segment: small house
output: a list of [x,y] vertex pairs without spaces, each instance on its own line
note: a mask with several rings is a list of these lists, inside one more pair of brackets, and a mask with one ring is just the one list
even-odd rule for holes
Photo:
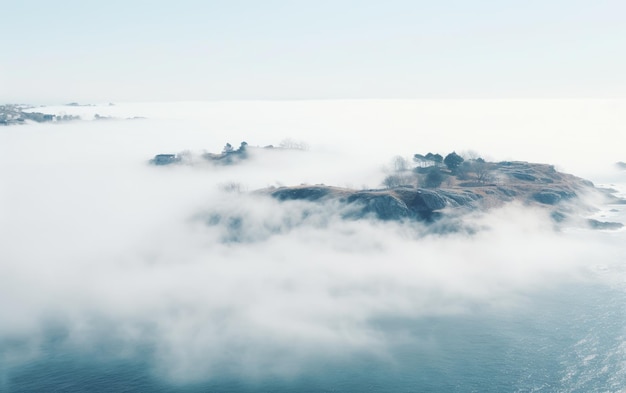
[[178,162],[180,159],[174,154],[158,154],[153,158],[152,163],[155,165],[166,165]]

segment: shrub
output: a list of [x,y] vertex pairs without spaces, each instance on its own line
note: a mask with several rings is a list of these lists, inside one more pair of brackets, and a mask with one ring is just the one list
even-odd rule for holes
[[436,188],[440,186],[444,180],[445,176],[438,167],[431,167],[424,179],[423,186],[427,188]]

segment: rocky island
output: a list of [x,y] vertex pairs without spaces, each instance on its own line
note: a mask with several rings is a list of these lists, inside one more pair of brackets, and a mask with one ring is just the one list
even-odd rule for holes
[[[560,223],[594,211],[594,207],[585,201],[591,198],[600,199],[607,203],[624,204],[626,201],[613,196],[613,190],[599,189],[591,182],[573,175],[557,171],[553,165],[515,161],[489,162],[479,159],[465,160],[452,152],[441,164],[436,162],[403,171],[408,173],[391,175],[393,181],[385,180],[387,188],[359,190],[321,185],[302,185],[290,187],[269,188],[257,191],[280,201],[301,200],[320,202],[332,200],[358,207],[352,214],[350,218],[374,217],[381,220],[415,220],[432,223],[447,215],[456,215],[478,210],[486,210],[515,201],[527,206],[533,206],[548,209],[553,220]],[[596,229],[618,229],[624,227],[621,223],[584,219],[585,224]],[[451,163],[449,157],[455,157],[456,163]]]
[[[513,202],[546,209],[555,223],[576,222],[595,229],[618,229],[623,227],[622,223],[600,221],[583,217],[593,214],[596,208],[589,200],[618,204],[626,204],[626,200],[613,196],[615,191],[595,187],[592,182],[573,175],[557,171],[553,165],[520,161],[488,162],[481,158],[464,158],[453,152],[444,157],[439,154],[414,155],[412,165],[405,161],[395,165],[395,171],[387,176],[382,183],[383,188],[371,189],[354,189],[320,184],[274,187],[252,191],[254,195],[272,198],[280,202],[303,201],[317,204],[334,203],[349,207],[343,217],[347,219],[360,219],[369,218],[400,221],[412,220],[432,224],[443,218],[458,217],[470,212],[483,211]],[[243,142],[237,150],[228,143],[220,154],[206,153],[201,157],[211,163],[231,165],[243,162],[248,158],[249,148],[247,142]],[[185,154],[159,154],[150,161],[153,165],[164,165],[185,163]]]

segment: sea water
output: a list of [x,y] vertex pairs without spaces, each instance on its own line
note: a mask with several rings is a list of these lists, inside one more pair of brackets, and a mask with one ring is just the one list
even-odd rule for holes
[[[345,391],[354,392],[372,391],[417,392],[622,392],[626,387],[626,289],[623,281],[610,284],[601,281],[582,285],[564,285],[536,295],[526,308],[511,314],[493,314],[478,310],[473,314],[460,317],[435,317],[410,320],[383,320],[376,322],[389,332],[399,332],[407,337],[402,345],[391,349],[392,361],[366,357],[332,365],[313,364],[300,375],[288,379],[260,378],[252,381],[225,376],[202,382],[176,383],[160,378],[151,367],[150,353],[121,361],[103,356],[99,352],[73,353],[56,344],[52,336],[43,346],[43,353],[36,360],[3,371],[2,392],[39,392],[43,391],[82,392],[150,391],[161,392],[239,392],[262,391],[293,392]],[[625,274],[600,268],[595,274],[604,275]]]

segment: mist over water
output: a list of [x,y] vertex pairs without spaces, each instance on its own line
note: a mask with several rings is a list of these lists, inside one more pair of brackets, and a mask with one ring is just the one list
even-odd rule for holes
[[[618,141],[626,122],[625,101],[342,101],[182,103],[40,108],[42,112],[80,114],[85,121],[0,128],[0,390],[17,391],[60,389],[78,391],[88,385],[95,390],[178,390],[371,391],[407,389],[449,391],[622,391],[626,385],[624,231],[555,230],[545,211],[515,204],[462,218],[470,230],[446,235],[432,234],[424,224],[342,219],[347,207],[330,203],[278,202],[251,192],[260,188],[283,185],[322,184],[358,188],[379,188],[396,154],[410,158],[415,153],[475,152],[489,160],[521,160],[554,164],[559,169],[626,192],[626,173],[617,171],[612,164],[626,159]],[[308,151],[251,150],[250,159],[233,166],[212,166],[198,159],[203,151],[220,152],[226,142],[256,146],[276,145],[287,138],[308,144]],[[176,153],[189,149],[195,164],[159,167],[147,163],[157,153]],[[600,206],[594,217],[626,223],[624,206]],[[96,113],[118,120],[91,120]]]

